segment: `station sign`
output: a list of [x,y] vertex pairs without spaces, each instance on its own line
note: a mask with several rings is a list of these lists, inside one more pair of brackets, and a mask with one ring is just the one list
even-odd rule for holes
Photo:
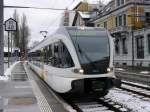
[[10,18],[9,19],[5,21],[5,31],[16,31],[17,29],[17,23],[14,19]]

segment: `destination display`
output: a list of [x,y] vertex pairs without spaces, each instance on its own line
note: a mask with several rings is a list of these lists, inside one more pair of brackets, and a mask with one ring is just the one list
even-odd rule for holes
[[93,37],[98,36],[98,37],[101,36],[101,37],[105,36],[106,32],[105,34],[104,31],[102,32],[99,30],[86,30],[88,29],[82,30],[80,30],[76,29],[78,30],[74,29],[70,29],[72,30],[68,30],[68,31],[71,36],[76,36],[74,37],[79,36],[83,37],[88,36],[95,36]]

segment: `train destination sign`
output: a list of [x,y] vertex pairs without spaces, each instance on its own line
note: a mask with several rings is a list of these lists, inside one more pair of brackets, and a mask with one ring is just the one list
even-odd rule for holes
[[102,31],[99,30],[101,29],[93,30],[74,30],[70,29],[72,30],[68,30],[70,35],[76,37],[77,36],[81,37],[90,36],[100,37],[98,36],[104,37],[106,34],[106,32]]
[[17,23],[14,19],[10,18],[9,19],[5,21],[5,31],[16,31],[17,29]]

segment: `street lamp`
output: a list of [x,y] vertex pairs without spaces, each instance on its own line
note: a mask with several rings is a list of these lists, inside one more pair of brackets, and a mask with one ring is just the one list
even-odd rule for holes
[[132,22],[131,31],[132,45],[132,69],[134,66],[134,57],[135,59],[134,52],[134,30],[136,30],[136,25],[135,27],[136,23],[136,19],[135,21],[136,17],[138,17],[137,13],[137,9],[136,0],[134,3],[134,8],[133,6],[134,10],[133,15],[129,15],[127,16],[132,17],[133,21]]
[[48,31],[40,31],[40,35],[41,33],[43,37],[46,38],[46,37],[48,33]]

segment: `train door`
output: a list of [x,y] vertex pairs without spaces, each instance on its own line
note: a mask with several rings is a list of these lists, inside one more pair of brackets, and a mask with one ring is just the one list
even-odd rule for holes
[[41,69],[40,77],[43,79],[44,79],[44,56],[45,52],[43,48],[41,50],[40,57]]

